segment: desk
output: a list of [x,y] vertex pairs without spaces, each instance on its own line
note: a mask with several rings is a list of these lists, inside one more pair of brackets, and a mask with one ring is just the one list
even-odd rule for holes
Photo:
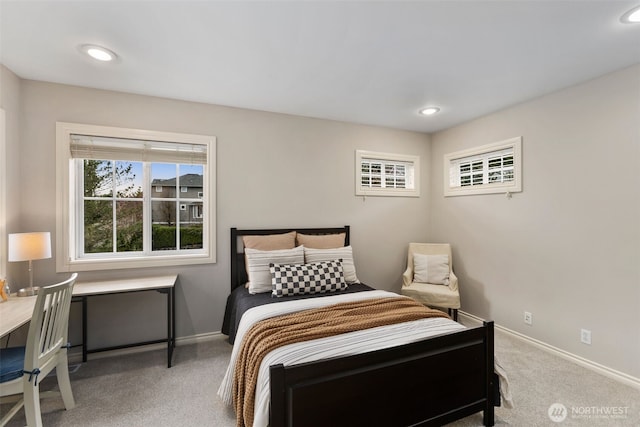
[[[167,364],[169,369],[172,365],[172,356],[175,345],[175,283],[178,275],[160,276],[142,278],[87,282],[76,282],[73,291],[73,301],[80,301],[82,305],[82,344],[83,362],[86,362],[88,353],[106,351],[165,342],[167,343]],[[167,295],[167,338],[156,340],[104,348],[92,349],[87,349],[87,298],[92,297],[97,297],[101,295],[141,292],[144,291],[156,291]]]
[[18,297],[14,293],[7,301],[0,303],[0,338],[17,329],[31,320],[37,296],[22,297]]

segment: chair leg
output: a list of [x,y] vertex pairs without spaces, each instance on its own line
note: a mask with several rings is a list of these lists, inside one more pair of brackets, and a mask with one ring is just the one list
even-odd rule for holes
[[66,354],[59,356],[59,361],[56,367],[56,374],[60,391],[66,410],[69,410],[75,407],[75,403],[70,382],[69,374],[68,361]]
[[[39,385],[34,385],[34,383],[25,378],[24,399],[24,405],[25,415],[28,427],[42,427],[42,421],[41,417]],[[28,375],[24,376],[28,378]]]

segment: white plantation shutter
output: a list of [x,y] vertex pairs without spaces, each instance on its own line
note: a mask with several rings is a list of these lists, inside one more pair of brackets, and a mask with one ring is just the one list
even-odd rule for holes
[[522,191],[521,176],[521,167],[522,137],[518,137],[503,141],[444,155],[444,196],[499,193],[504,192],[509,193]]
[[380,153],[356,150],[356,195],[410,196],[418,196],[419,156]]
[[414,176],[414,167],[412,163],[406,162],[383,161],[368,159],[362,159],[361,166],[361,184],[363,187],[376,188],[394,188],[413,189],[415,185]]
[[450,161],[449,166],[449,186],[456,187],[474,185],[481,185],[499,182],[512,181],[514,178],[513,172],[514,166],[514,148],[509,148],[455,159]]

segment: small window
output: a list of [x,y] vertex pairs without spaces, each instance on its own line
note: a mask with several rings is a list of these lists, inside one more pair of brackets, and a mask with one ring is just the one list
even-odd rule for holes
[[192,205],[192,217],[195,219],[202,219],[203,217],[203,212],[202,205]]
[[521,136],[496,143],[444,155],[444,195],[449,196],[478,194],[485,194],[522,191],[521,180]]
[[163,187],[161,185],[157,185],[156,187],[155,185],[155,192],[161,192],[163,191]]
[[188,191],[188,187],[186,186],[181,186],[181,191],[182,193],[186,193]]
[[363,196],[399,196],[416,197],[420,196],[419,185],[419,156],[384,153],[356,150],[356,195]]

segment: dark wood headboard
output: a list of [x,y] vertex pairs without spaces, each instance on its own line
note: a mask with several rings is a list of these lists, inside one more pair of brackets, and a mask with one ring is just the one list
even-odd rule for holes
[[297,228],[275,229],[243,229],[231,228],[231,292],[238,286],[243,286],[248,280],[245,266],[244,247],[242,243],[242,236],[249,235],[261,235],[282,234],[294,231],[304,234],[319,235],[324,235],[345,233],[345,246],[350,245],[350,225],[341,227],[323,228]]

